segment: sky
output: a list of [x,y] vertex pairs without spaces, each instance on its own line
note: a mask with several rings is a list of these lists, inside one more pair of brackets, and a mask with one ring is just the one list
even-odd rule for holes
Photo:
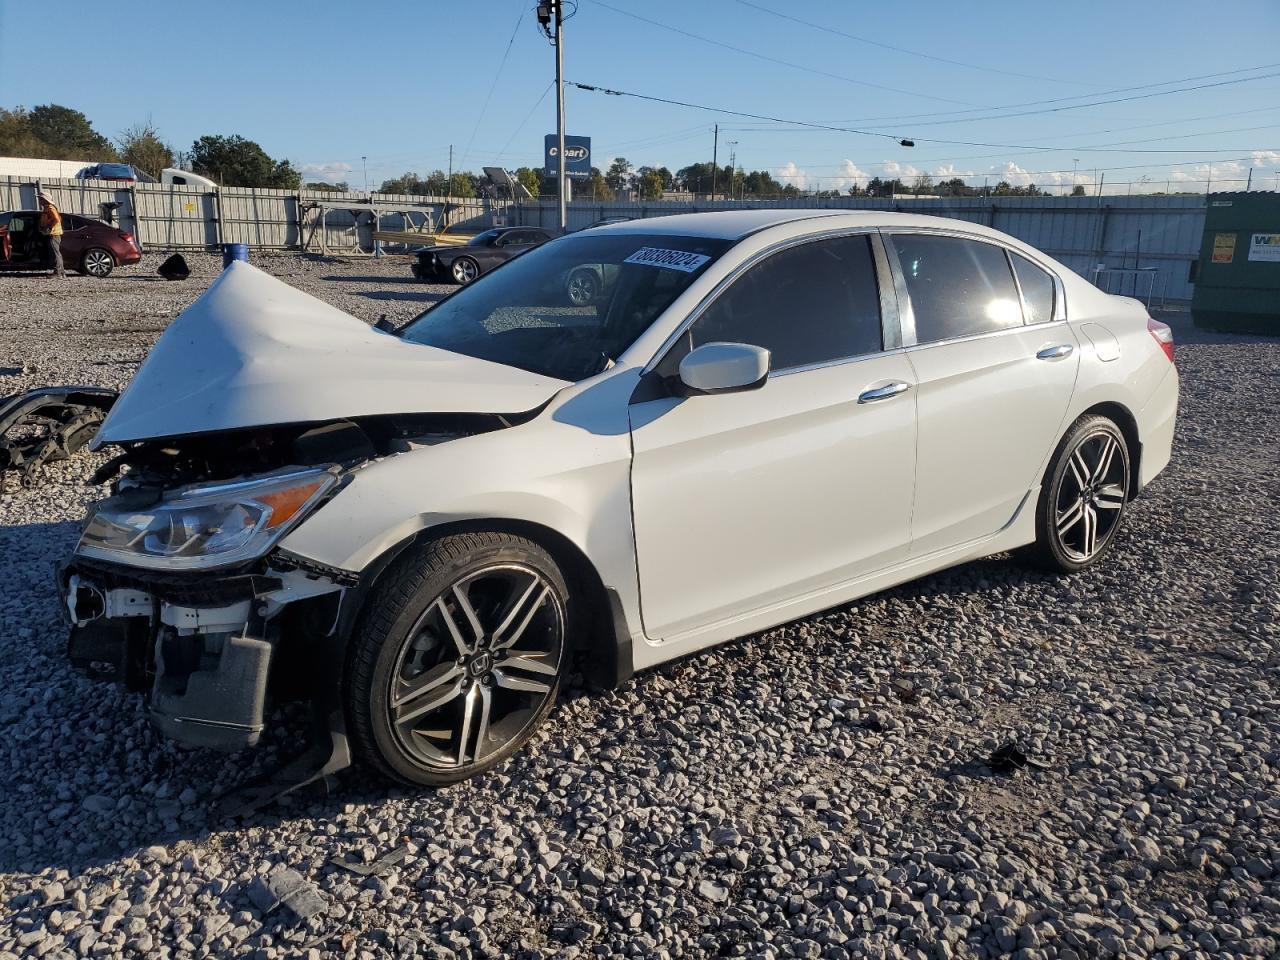
[[[1251,166],[1254,189],[1280,189],[1280,0],[1237,0],[1210,17],[1203,1],[1011,3],[917,0],[909,5],[799,0],[580,0],[565,27],[565,78],[580,83],[786,122],[566,88],[567,133],[592,137],[593,164],[605,169],[612,157],[672,169],[713,159],[713,125],[720,124],[717,157],[806,188],[842,189],[871,177],[962,176],[973,184],[1003,180],[1067,189],[1073,182],[1115,190],[1213,189],[1243,189]],[[454,168],[541,166],[543,135],[555,132],[554,50],[537,26],[533,0],[375,0],[361,4],[321,0],[221,0],[215,5],[131,0],[127,17],[100,16],[96,5],[67,0],[51,26],[49,6],[27,0],[0,0],[0,107],[60,103],[82,111],[109,138],[147,119],[179,150],[203,134],[241,134],[301,169],[307,179],[347,180],[355,190],[405,172],[447,168],[452,144]],[[50,49],[64,51],[50,69]]]

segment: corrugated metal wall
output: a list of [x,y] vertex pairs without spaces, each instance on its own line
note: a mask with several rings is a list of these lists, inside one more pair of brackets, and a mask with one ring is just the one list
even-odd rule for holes
[[[1205,213],[1204,196],[1157,197],[1133,196],[1016,198],[1012,197],[927,199],[803,198],[775,201],[733,201],[701,202],[665,201],[635,202],[577,202],[569,205],[569,228],[575,230],[608,216],[649,217],[686,212],[751,208],[835,208],[855,210],[888,210],[950,217],[991,226],[1031,244],[1092,281],[1095,267],[1101,263],[1110,270],[1154,269],[1153,294],[1175,300],[1191,299],[1190,267],[1198,258]],[[512,212],[512,222],[547,227],[558,224],[558,210],[554,201],[521,202]],[[1145,296],[1149,279],[1124,273],[1102,275],[1111,292]]]
[[[372,211],[344,208],[343,202],[366,205],[378,204],[380,230],[439,229],[445,224],[477,230],[489,227],[493,213],[501,214],[507,205],[489,200],[378,194],[332,193],[227,187],[211,191],[199,187],[156,184],[120,184],[100,180],[41,180],[40,185],[64,212],[107,219],[138,237],[146,250],[209,248],[222,243],[238,242],[265,249],[299,248],[303,238],[309,250],[355,255],[372,253],[374,220]],[[35,209],[37,184],[25,178],[0,178],[0,210]]]
[[[1109,196],[1105,197],[966,198],[936,199],[798,198],[780,201],[656,202],[573,202],[569,209],[569,228],[578,229],[607,216],[650,217],[682,212],[751,208],[824,208],[894,210],[952,217],[993,226],[1041,249],[1091,280],[1099,263],[1112,270],[1142,269],[1154,273],[1153,292],[1179,301],[1191,298],[1190,270],[1199,253],[1205,210],[1204,197]],[[447,198],[374,194],[341,194],[227,187],[212,192],[195,187],[143,184],[127,185],[85,180],[51,180],[42,182],[63,211],[98,217],[110,211],[113,222],[137,235],[147,250],[207,248],[228,241],[269,249],[300,248],[347,256],[372,252],[373,213],[344,207],[342,202],[379,204],[381,230],[440,229]],[[449,200],[448,223],[464,229],[482,230],[501,218],[505,223],[555,227],[559,216],[554,200],[513,203],[485,199]],[[0,178],[0,210],[35,209],[36,185],[24,179]],[[1144,295],[1150,278],[1112,272],[1101,279],[1113,292]]]

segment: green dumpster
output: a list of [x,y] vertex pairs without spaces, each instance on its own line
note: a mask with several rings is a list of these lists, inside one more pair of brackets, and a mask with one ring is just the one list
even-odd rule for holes
[[1209,196],[1203,237],[1192,302],[1192,318],[1197,327],[1220,331],[1280,336],[1280,192],[1222,192]]

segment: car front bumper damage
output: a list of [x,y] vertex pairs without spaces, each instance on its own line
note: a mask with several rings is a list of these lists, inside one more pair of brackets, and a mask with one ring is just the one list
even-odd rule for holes
[[[300,619],[289,614],[307,606],[313,623],[328,620],[336,630],[346,584],[314,572],[269,569],[266,573],[203,574],[198,581],[88,562],[78,557],[58,573],[71,627],[67,651],[73,666],[90,678],[123,683],[131,690],[150,692],[150,715],[157,728],[169,738],[191,746],[235,750],[257,745],[264,729],[269,696],[277,682],[291,634],[298,634]],[[329,649],[322,639],[301,630],[300,644],[315,642],[316,652]],[[292,659],[305,661],[308,655],[294,647]],[[286,671],[296,673],[293,664],[284,664]]]

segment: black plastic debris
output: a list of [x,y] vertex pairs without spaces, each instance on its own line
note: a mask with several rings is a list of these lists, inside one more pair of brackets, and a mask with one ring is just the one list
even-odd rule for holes
[[165,260],[156,272],[165,280],[176,281],[186,280],[190,275],[190,269],[184,257],[180,254],[175,253]]
[[336,857],[331,859],[331,863],[341,868],[361,876],[383,876],[394,866],[406,858],[410,852],[410,848],[406,845],[399,845],[384,856],[369,863]]
[[987,764],[993,772],[1000,774],[1012,774],[1021,769],[1029,767],[1038,770],[1048,770],[1049,766],[1043,762],[1033,759],[1023,752],[1012,740],[995,749],[988,759]]
[[283,906],[302,921],[325,911],[327,904],[318,890],[293,869],[278,865],[265,877],[258,877],[249,888],[248,895],[255,907],[265,915]]
[[[45,464],[67,459],[77,453],[91,440],[118,395],[112,389],[86,386],[44,387],[0,400],[0,474],[9,471],[16,473],[23,488],[33,490],[40,482]],[[0,494],[4,491],[3,477],[0,476]]]

